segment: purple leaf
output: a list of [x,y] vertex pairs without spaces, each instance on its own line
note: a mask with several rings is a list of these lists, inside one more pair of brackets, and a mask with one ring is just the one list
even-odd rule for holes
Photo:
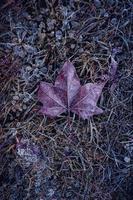
[[97,102],[101,94],[103,88],[106,82],[107,81],[104,81],[98,84],[99,83],[90,83],[86,84],[83,86],[80,85],[80,81],[73,65],[71,62],[67,61],[62,68],[60,72],[55,81],[55,85],[50,84],[46,82],[42,82],[40,85],[38,93],[38,98],[39,100],[43,105],[40,111],[41,111],[42,114],[52,117],[54,117],[58,116],[64,112],[68,111],[69,112],[71,111],[77,114],[84,119],[86,119],[90,117],[91,116],[99,114],[103,112],[102,109],[98,108],[97,106]]
[[112,56],[111,57],[111,62],[109,66],[109,76],[111,81],[114,80],[115,76],[117,70],[118,64]]
[[41,112],[46,115],[49,116],[53,117],[58,116],[62,113],[66,111],[67,109],[67,108],[65,104],[65,99],[64,92],[63,90],[59,88],[54,86],[51,84],[44,82],[43,81],[40,85],[40,87],[38,93],[38,97],[39,101],[43,103],[43,106],[40,111]]
[[77,94],[77,96],[74,101],[72,106],[71,111],[77,114],[83,118],[83,119],[87,119],[89,117],[94,115],[101,114],[103,112],[102,109],[98,108],[96,105],[99,98],[101,94],[102,90],[104,86],[104,83],[98,83],[100,84],[94,83],[88,83],[80,88],[80,90]]

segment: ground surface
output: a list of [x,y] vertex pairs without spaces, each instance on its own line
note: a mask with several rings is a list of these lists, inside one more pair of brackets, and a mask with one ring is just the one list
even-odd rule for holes
[[[74,0],[66,1],[41,1],[37,0],[21,1],[13,1],[9,0],[0,2],[0,105],[1,109],[0,146],[0,200],[7,200],[106,200],[131,200],[133,196],[132,162],[133,154],[133,146],[132,123],[131,119],[132,111],[132,79],[131,61],[132,56],[131,51],[131,9],[132,5],[130,0],[112,0],[102,1],[98,0],[90,1],[78,1]],[[50,119],[42,116],[37,112],[41,106],[37,99],[37,89],[40,81],[43,80],[54,83],[55,78],[60,68],[65,61],[69,59],[73,62],[82,83],[97,81],[100,75],[108,70],[108,66],[110,55],[114,55],[118,65],[115,81],[108,83],[104,89],[98,105],[104,110],[103,114],[84,121],[72,115],[69,123],[65,114],[58,118]]]

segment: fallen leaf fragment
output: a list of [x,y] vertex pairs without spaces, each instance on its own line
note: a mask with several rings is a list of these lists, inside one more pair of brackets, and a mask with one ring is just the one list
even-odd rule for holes
[[98,108],[96,105],[99,98],[101,94],[103,88],[105,84],[103,83],[98,84],[96,83],[88,83],[81,87],[79,93],[78,91],[77,96],[74,101],[72,106],[71,111],[77,114],[83,118],[84,119],[90,118],[89,117],[94,115],[101,114],[103,112],[102,109]]
[[66,96],[66,102],[65,102],[67,106],[68,109],[70,109],[70,106],[75,96],[79,90],[81,86],[80,85],[80,81],[77,74],[75,69],[72,63],[68,62],[65,62],[64,66],[63,67],[60,72],[60,73],[56,79],[55,84],[55,86],[61,89],[65,92]]
[[27,164],[33,163],[37,162],[41,154],[40,150],[38,146],[32,143],[27,139],[23,139],[23,137],[16,146],[16,151],[18,156],[19,155],[21,159],[27,162]]
[[117,84],[116,83],[117,79],[116,76],[116,72],[118,67],[118,63],[117,62],[114,58],[114,56],[111,56],[110,58],[111,60],[110,61],[108,74],[110,82],[111,82],[110,93],[113,93],[115,89]]
[[109,76],[111,81],[113,81],[115,77],[118,65],[118,64],[112,56],[110,57],[111,61],[109,67]]
[[98,83],[88,83],[83,86],[80,85],[80,81],[76,72],[75,68],[71,62],[67,61],[63,66],[60,72],[55,81],[55,85],[46,82],[42,82],[40,85],[38,93],[38,98],[39,100],[43,105],[40,111],[43,114],[52,117],[60,116],[61,113],[68,111],[68,113],[71,111],[77,114],[84,119],[86,119],[94,115],[100,114],[104,111],[101,109],[97,107],[97,102],[101,94],[103,88],[106,82],[107,81],[105,81]]
[[49,116],[53,117],[58,116],[62,113],[67,111],[67,109],[65,105],[65,100],[63,94],[64,96],[64,91],[61,91],[63,90],[59,88],[54,86],[53,85],[48,83],[42,82],[40,85],[40,87],[38,93],[38,97],[39,101],[43,103],[43,106],[40,111],[41,112],[46,115]]

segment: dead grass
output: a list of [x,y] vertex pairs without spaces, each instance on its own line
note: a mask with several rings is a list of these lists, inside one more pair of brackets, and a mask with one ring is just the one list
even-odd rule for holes
[[[73,199],[94,200],[99,199],[128,200],[132,199],[132,180],[130,179],[132,172],[132,157],[133,147],[132,124],[132,91],[131,44],[131,1],[93,1],[96,3],[85,1],[73,1],[66,3],[66,1],[34,1],[22,1],[17,4],[12,3],[2,8],[0,27],[2,31],[0,35],[0,58],[1,122],[0,149],[1,154],[0,161],[0,192],[2,200],[8,199],[12,200],[31,199],[54,199],[58,200]],[[71,114],[70,118],[63,114],[60,118],[51,119],[39,115],[38,111],[40,107],[36,94],[38,85],[41,80],[45,80],[53,83],[60,67],[66,59],[70,59],[76,67],[77,71],[82,83],[98,81],[100,75],[108,70],[109,57],[114,53],[116,59],[119,64],[116,79],[114,83],[109,82],[104,89],[103,93],[99,102],[99,106],[104,109],[104,114],[84,121]]]

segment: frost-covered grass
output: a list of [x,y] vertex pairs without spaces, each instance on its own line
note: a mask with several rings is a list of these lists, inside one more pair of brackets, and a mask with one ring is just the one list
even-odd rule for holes
[[[132,161],[133,157],[132,112],[132,90],[131,45],[131,1],[74,1],[19,1],[15,4],[11,1],[3,7],[1,7],[0,26],[0,105],[1,109],[0,160],[0,194],[1,200],[9,199],[10,200],[28,200],[32,199],[39,200],[72,200],[97,200],[128,200],[132,199],[132,179],[131,177],[133,164]],[[58,118],[50,119],[39,114],[40,104],[37,99],[37,92],[40,81],[44,81],[54,83],[56,77],[61,65],[68,59],[73,62],[82,84],[99,80],[99,77],[107,71],[110,57],[113,53],[118,63],[118,67],[115,81],[106,85],[100,98],[99,105],[104,111],[102,115],[94,117],[84,121],[72,114],[69,120],[65,114]]]

